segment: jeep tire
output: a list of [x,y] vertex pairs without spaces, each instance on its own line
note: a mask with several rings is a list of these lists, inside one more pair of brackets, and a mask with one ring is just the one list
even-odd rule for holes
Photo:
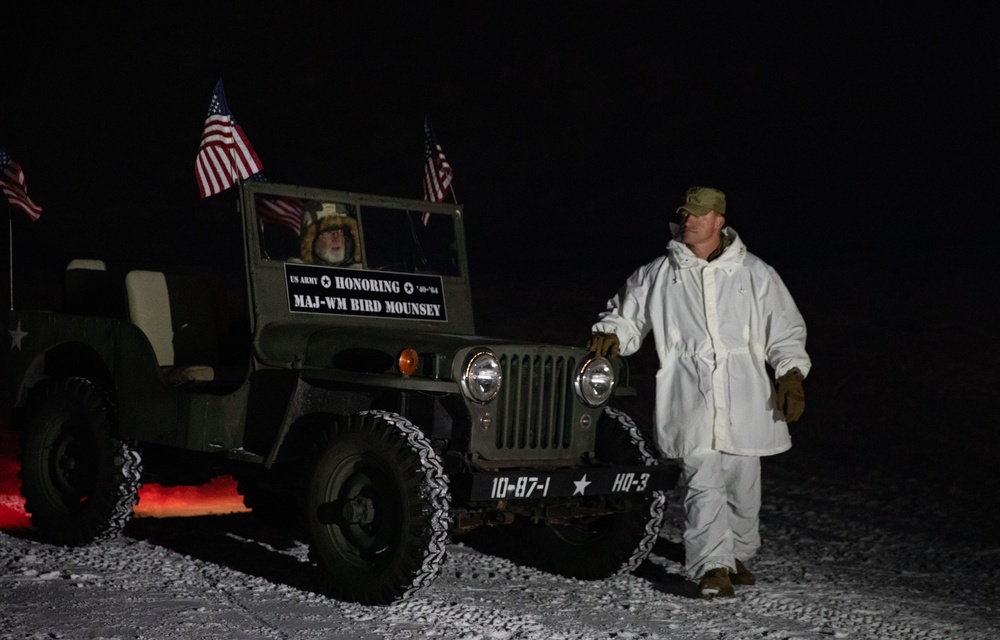
[[437,573],[444,558],[449,518],[449,499],[446,479],[439,457],[424,434],[406,419],[396,414],[380,411],[367,411],[349,417],[327,431],[313,466],[306,501],[311,556],[321,569],[326,591],[338,599],[370,605],[391,603],[408,597],[429,583]]
[[43,540],[59,545],[81,545],[113,537],[121,532],[131,517],[140,486],[141,460],[138,451],[117,436],[113,404],[96,386],[81,377],[41,382],[32,392],[27,415],[22,423],[21,490],[32,524]]

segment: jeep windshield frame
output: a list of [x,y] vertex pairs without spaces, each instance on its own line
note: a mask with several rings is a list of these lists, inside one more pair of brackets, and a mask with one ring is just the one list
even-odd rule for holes
[[[248,181],[242,184],[239,202],[243,220],[250,311],[254,333],[269,325],[316,325],[316,329],[340,326],[475,335],[461,206],[272,183]],[[273,222],[276,213],[285,212],[293,221],[303,215],[300,236]],[[315,248],[314,252],[300,248],[305,244]],[[329,252],[320,254],[320,243]]]

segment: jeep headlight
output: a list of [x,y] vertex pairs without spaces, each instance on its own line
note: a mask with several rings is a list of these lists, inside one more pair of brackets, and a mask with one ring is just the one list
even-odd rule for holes
[[485,403],[493,399],[499,391],[502,380],[502,372],[499,360],[491,351],[481,351],[475,353],[467,362],[462,379],[462,387],[466,394],[476,402]]
[[606,402],[610,397],[613,391],[615,383],[615,374],[614,369],[609,361],[602,357],[586,361],[579,371],[575,381],[576,392],[583,401],[590,406],[597,406]]

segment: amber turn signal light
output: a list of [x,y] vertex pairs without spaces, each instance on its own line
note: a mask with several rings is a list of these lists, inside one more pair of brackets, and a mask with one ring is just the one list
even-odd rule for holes
[[417,371],[419,360],[417,352],[412,348],[407,348],[400,352],[398,359],[398,367],[400,372],[405,375],[411,375]]

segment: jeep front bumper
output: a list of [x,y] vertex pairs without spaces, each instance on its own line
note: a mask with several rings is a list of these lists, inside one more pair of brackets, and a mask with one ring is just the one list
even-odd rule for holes
[[451,477],[451,492],[454,500],[474,502],[498,500],[564,498],[584,498],[606,495],[626,496],[668,490],[676,486],[680,471],[678,465],[665,465],[625,467],[589,467],[549,470],[508,470],[496,472],[476,472]]

